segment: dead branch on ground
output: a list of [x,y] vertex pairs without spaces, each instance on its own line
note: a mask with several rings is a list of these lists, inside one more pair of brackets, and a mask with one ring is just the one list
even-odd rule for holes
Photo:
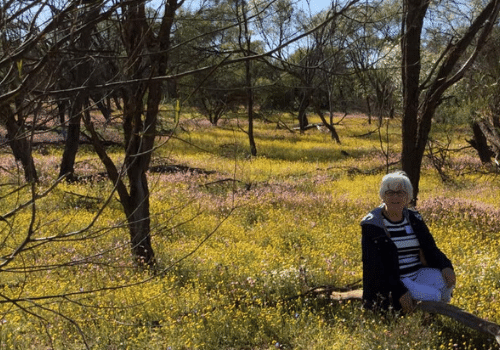
[[[496,341],[500,344],[500,325],[484,319],[465,311],[453,305],[442,302],[428,301],[419,301],[417,304],[417,308],[425,312],[433,314],[439,314],[454,319],[467,327],[475,330],[495,337]],[[329,294],[330,299],[338,301],[344,301],[353,300],[362,301],[362,289],[355,289],[357,290],[339,291],[334,291]],[[327,287],[324,291],[328,291]]]

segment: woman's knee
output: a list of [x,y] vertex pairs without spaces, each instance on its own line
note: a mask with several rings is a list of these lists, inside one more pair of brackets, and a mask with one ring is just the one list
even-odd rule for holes
[[416,282],[436,287],[436,288],[440,289],[445,288],[446,284],[440,270],[435,268],[430,268],[426,267],[420,269],[417,273],[415,280]]

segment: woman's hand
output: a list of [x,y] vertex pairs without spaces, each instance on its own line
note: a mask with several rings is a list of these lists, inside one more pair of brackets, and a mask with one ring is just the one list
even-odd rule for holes
[[403,312],[405,313],[409,313],[413,312],[416,306],[416,302],[411,296],[410,292],[409,291],[404,294],[404,295],[400,297],[399,301],[402,307]]
[[447,285],[448,288],[450,288],[456,284],[456,276],[452,268],[446,268],[441,271],[444,280]]

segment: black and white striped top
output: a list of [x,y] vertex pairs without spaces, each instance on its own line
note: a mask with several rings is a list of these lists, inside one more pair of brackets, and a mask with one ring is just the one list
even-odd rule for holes
[[409,277],[411,278],[415,276],[417,271],[423,266],[421,262],[419,253],[420,249],[420,244],[410,224],[406,218],[399,222],[392,222],[385,218],[384,219],[384,223],[397,249],[399,261],[399,266],[401,278]]

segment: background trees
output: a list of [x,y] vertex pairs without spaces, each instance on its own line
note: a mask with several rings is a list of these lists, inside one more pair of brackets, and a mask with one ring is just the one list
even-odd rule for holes
[[[312,26],[303,26],[298,33],[290,33],[280,38],[278,47],[269,46],[264,48],[252,40],[252,30],[265,23],[262,16],[269,15],[269,7],[280,3],[262,4],[241,2],[204,4],[197,10],[186,10],[178,22],[176,16],[185,1],[170,0],[160,3],[157,9],[147,9],[145,1],[94,2],[76,1],[68,3],[56,2],[7,2],[2,5],[2,26],[5,30],[2,37],[2,120],[8,131],[6,135],[16,158],[22,161],[26,179],[31,182],[37,181],[37,173],[32,159],[30,138],[42,127],[53,134],[64,137],[65,146],[59,174],[70,180],[79,179],[74,173],[75,158],[82,135],[90,141],[106,169],[107,175],[114,185],[128,222],[132,251],[138,263],[153,266],[155,262],[150,236],[149,188],[147,174],[155,145],[159,107],[166,95],[172,98],[185,95],[187,104],[198,100],[214,125],[228,107],[239,108],[244,101],[248,111],[249,135],[251,154],[257,154],[252,131],[253,106],[257,89],[254,82],[259,80],[257,59],[263,60],[277,52],[281,52],[291,43],[313,33],[331,23],[352,5],[332,9]],[[105,120],[110,120],[110,110],[104,105],[107,98],[118,90],[123,110],[120,114],[124,157],[118,165],[108,153],[100,128],[91,111],[97,109]],[[189,25],[203,17],[207,18],[195,30]],[[307,101],[303,97],[299,115],[304,116]],[[35,107],[44,114],[43,120],[38,119]],[[192,85],[184,84],[183,77]],[[80,130],[83,121],[85,132]],[[181,90],[178,86],[189,87]]]
[[500,7],[500,1],[490,1],[485,7],[481,7],[476,16],[457,33],[449,33],[450,37],[447,46],[443,47],[438,59],[430,70],[422,78],[422,37],[424,29],[424,24],[431,2],[426,0],[409,0],[403,2],[403,29],[401,45],[402,49],[403,114],[402,133],[403,137],[402,168],[409,176],[414,186],[414,201],[417,199],[422,160],[432,124],[432,119],[447,89],[457,83],[471,66],[486,42],[490,33],[496,24]]
[[500,71],[499,63],[497,58],[500,50],[499,33],[499,28],[495,26],[490,38],[483,49],[482,53],[476,60],[463,80],[457,87],[454,93],[458,95],[459,100],[458,104],[463,113],[470,119],[472,131],[472,137],[468,142],[477,150],[478,155],[482,162],[486,164],[491,162],[494,157],[497,165],[500,152],[499,125],[499,99],[498,82]]
[[[212,1],[186,7],[185,1],[173,0],[153,2],[124,0],[116,2],[7,1],[2,6],[0,16],[2,30],[0,63],[1,93],[0,97],[1,119],[13,156],[21,162],[26,180],[35,183],[39,177],[32,155],[33,139],[43,131],[66,143],[58,175],[77,181],[74,164],[80,141],[91,142],[116,190],[128,221],[132,250],[138,262],[155,265],[154,253],[150,238],[149,186],[147,175],[156,143],[160,105],[177,101],[179,108],[174,119],[179,119],[179,110],[191,108],[205,116],[214,127],[231,113],[247,120],[250,156],[257,155],[258,142],[254,139],[252,125],[254,118],[262,116],[272,121],[274,112],[294,113],[301,133],[308,128],[308,114],[316,113],[338,143],[342,139],[334,124],[334,113],[358,111],[389,117],[403,116],[401,165],[413,181],[417,195],[420,170],[434,115],[450,90],[472,66],[468,89],[484,95],[482,88],[473,81],[488,81],[488,98],[480,106],[489,113],[474,112],[474,144],[481,152],[482,161],[488,161],[498,146],[498,104],[495,98],[495,42],[487,38],[495,27],[499,6],[496,1],[469,7],[475,17],[468,19],[464,8],[451,2],[434,5],[427,1],[406,1],[401,9],[398,4],[352,1],[334,2],[322,12],[311,14],[299,11],[299,2],[283,0],[269,2],[249,1]],[[125,156],[120,161],[112,160],[107,147],[111,142],[102,135],[111,120],[120,121],[121,145]],[[452,10],[464,16],[447,19],[446,13]],[[483,57],[478,54],[485,45],[489,49]],[[401,38],[401,57],[395,48]],[[400,34],[398,13],[403,14]],[[402,79],[393,72],[401,67]],[[112,110],[123,106],[123,110],[113,115]]]

